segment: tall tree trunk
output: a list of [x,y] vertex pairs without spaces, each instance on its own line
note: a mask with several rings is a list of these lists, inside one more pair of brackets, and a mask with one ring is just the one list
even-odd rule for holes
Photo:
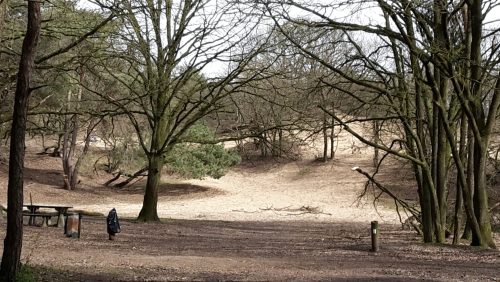
[[323,142],[323,162],[327,162],[328,160],[328,138],[329,140],[328,132],[327,115],[324,111],[323,114],[322,128]]
[[161,178],[164,161],[162,147],[165,141],[167,124],[165,119],[159,117],[153,129],[150,148],[148,155],[148,173],[147,180],[143,202],[143,205],[137,220],[146,222],[151,221],[159,221],[157,210],[158,196],[159,186],[161,182]]
[[278,151],[279,153],[277,134],[278,133],[276,129],[275,129],[271,131],[271,155],[274,157],[278,157]]
[[[473,172],[474,160],[473,154],[474,135],[471,126],[468,126],[467,139],[467,164],[466,175],[467,187],[462,187],[464,203],[464,208],[466,204],[472,207],[473,188],[474,178]],[[464,34],[465,36],[463,43],[464,48],[463,53],[463,58],[470,58],[471,56],[472,39],[469,3],[465,2],[462,9]],[[472,238],[472,225],[473,227],[470,216],[466,211],[466,223],[461,238],[470,241]],[[463,77],[467,78],[470,77],[471,61],[465,59],[463,71]],[[464,107],[462,111],[465,115]]]
[[480,227],[480,234],[472,233],[472,245],[477,246],[496,248],[495,243],[492,236],[492,232],[490,220],[490,215],[488,205],[488,197],[486,179],[486,162],[488,157],[487,144],[483,143],[484,144],[476,144],[475,149],[475,165],[474,170],[475,174],[474,193],[473,199],[474,205],[474,211]]
[[437,175],[436,189],[438,200],[439,206],[439,210],[437,216],[439,216],[441,225],[436,235],[437,242],[441,243],[445,243],[445,236],[447,216],[447,206],[448,186],[448,168],[450,152],[448,144],[446,135],[442,123],[447,121],[442,120],[442,116],[440,116],[439,125],[438,148],[437,171]]
[[431,188],[431,184],[426,175],[430,174],[427,167],[427,169],[422,169],[422,183],[420,188],[421,192],[420,202],[422,218],[422,222],[424,242],[429,243],[434,242],[434,228],[435,228],[432,204]]
[[[431,85],[433,105],[432,103],[432,118],[428,124],[431,137],[432,148],[431,159],[432,176],[430,181],[434,185],[429,185],[432,204],[431,210],[434,226],[434,230],[435,240],[440,243],[445,243],[446,220],[447,210],[447,193],[448,195],[447,183],[449,155],[449,149],[446,132],[444,127],[448,125],[448,121],[439,109],[444,105],[441,101],[447,101],[448,83],[448,79],[445,74],[440,69],[435,66],[431,69],[429,65],[425,65],[425,71],[428,81]],[[443,0],[433,0],[433,25],[434,39],[431,46],[434,51],[431,56],[434,61],[439,62],[440,54],[447,51],[446,39],[447,33],[446,29],[447,17],[447,3]]]
[[[469,189],[468,193],[464,190],[464,205],[466,204],[471,207],[473,207],[473,202],[474,188],[473,190],[475,180],[474,179],[474,145],[475,141],[473,133],[471,128],[469,127],[467,139],[467,187],[462,187],[465,189]],[[472,226],[473,226],[472,222],[475,218],[473,219],[469,213],[467,213],[467,218],[465,227],[462,235],[462,239],[468,240],[472,240]]]
[[[71,161],[71,157],[72,147],[70,141],[70,135],[72,132],[71,119],[70,121],[69,115],[65,115],[63,129],[64,133],[62,143],[62,157],[61,162],[62,160],[63,171],[64,189],[70,189],[69,178],[70,180],[70,175],[72,168]],[[73,91],[69,90],[67,96],[67,101],[66,109],[68,112],[72,109],[70,107],[71,102],[72,92]]]
[[265,158],[266,157],[268,156],[268,143],[267,132],[263,132],[261,135],[261,142],[259,143],[261,147],[261,156]]
[[[441,218],[441,211],[442,197],[446,189],[445,184],[444,158],[442,150],[443,144],[446,140],[442,141],[444,137],[442,127],[443,118],[439,113],[439,108],[437,104],[440,100],[440,93],[437,91],[433,91],[433,98],[434,102],[433,105],[432,122],[430,126],[432,142],[432,153],[431,157],[432,169],[432,180],[435,186],[436,202],[437,200],[438,205],[431,205],[432,209],[431,209],[434,225],[435,240],[440,243],[443,243],[445,238]],[[435,70],[433,83],[439,84],[441,80],[440,71]]]
[[[457,176],[456,185],[455,205],[454,210],[454,215],[453,224],[454,228],[453,233],[453,244],[455,245],[459,243],[459,235],[460,229],[462,225],[462,220],[461,215],[462,217],[463,197],[463,189],[466,189],[462,185]],[[460,123],[460,131],[459,152],[460,158],[463,164],[465,164],[467,160],[467,149],[466,145],[467,135],[467,122],[466,117],[464,113],[462,113]]]
[[[83,91],[83,85],[84,73],[80,70],[78,71],[79,75],[79,89],[77,95],[77,100],[72,107],[72,95],[71,91],[68,92],[67,103],[67,108],[69,112],[73,108],[76,113],[72,117],[70,122],[66,117],[64,126],[65,130],[65,134],[64,138],[62,159],[63,165],[64,188],[68,190],[73,190],[77,188],[79,168],[81,164],[76,165],[88,151],[88,144],[91,131],[86,134],[84,151],[81,155],[77,157],[76,163],[74,165],[75,154],[77,145],[78,133],[80,129],[80,124],[78,110],[79,112]],[[90,128],[96,127],[91,123]],[[68,137],[71,131],[71,139]]]
[[[431,98],[423,82],[423,72],[417,54],[417,45],[414,27],[414,19],[412,15],[411,6],[409,2],[405,0],[401,3],[405,7],[403,17],[410,42],[408,47],[415,50],[410,50],[410,59],[411,69],[415,77],[414,81],[415,93],[415,111],[416,119],[415,123],[416,131],[416,136],[414,141],[411,133],[406,134],[409,140],[409,144],[412,154],[422,161],[426,162],[426,165],[414,165],[414,172],[416,176],[418,186],[419,202],[421,209],[421,217],[423,236],[424,242],[429,243],[434,242],[435,217],[433,215],[434,198],[433,195],[435,191],[432,174],[432,164],[428,165],[426,160],[430,145],[428,145],[425,128],[426,124],[425,120],[432,122],[428,117],[429,113],[426,104],[426,100],[430,100]],[[394,41],[393,46],[394,53],[398,52]],[[401,79],[401,86],[404,86],[405,81]]]
[[493,98],[489,110],[487,119],[483,108],[481,95],[483,67],[482,64],[482,40],[483,18],[483,2],[480,0],[470,1],[470,20],[471,36],[470,59],[470,91],[472,96],[471,101],[472,114],[475,122],[479,130],[475,137],[474,152],[474,194],[473,198],[474,206],[474,212],[480,228],[479,234],[473,229],[472,245],[495,247],[492,237],[488,206],[488,196],[486,188],[486,163],[488,156],[487,149],[492,128],[495,120],[499,102],[500,78],[497,79]]
[[163,158],[160,154],[156,153],[151,153],[149,159],[148,176],[146,185],[146,189],[143,202],[143,205],[138,217],[138,221],[160,221],[157,213],[157,209],[158,195],[159,185],[161,181],[161,177],[163,164]]
[[[441,113],[438,109],[438,131],[437,173],[437,182],[435,182],[439,207],[438,217],[439,215],[441,225],[436,236],[437,242],[441,243],[445,243],[445,237],[447,221],[447,214],[448,208],[447,204],[448,190],[448,172],[451,152],[445,129],[444,123],[449,124],[448,117],[441,114]],[[448,101],[448,86],[449,80],[441,71],[437,71],[438,78],[437,81],[439,101]],[[440,25],[438,27],[441,31],[447,27]],[[442,48],[445,48],[444,43],[440,42],[439,46],[443,45]],[[444,41],[445,35],[441,35],[442,39],[440,40]],[[442,21],[440,17],[440,24]],[[444,2],[443,5],[447,5]],[[455,126],[451,125],[449,126],[453,127]]]
[[[335,120],[332,115],[331,119],[331,123],[330,140],[330,158],[333,159],[334,159],[335,155]],[[332,112],[334,116],[335,114],[335,106],[333,102],[332,104]]]
[[40,13],[40,1],[28,1],[28,16],[27,31],[23,43],[22,50],[17,79],[11,134],[9,165],[8,196],[7,202],[8,206],[7,217],[7,228],[0,271],[0,279],[7,281],[14,281],[17,274],[20,268],[20,259],[22,247],[23,227],[22,209],[23,203],[23,179],[26,125],[28,101],[30,90],[30,80],[38,41],[40,33],[41,18]]
[[278,130],[278,157],[282,157],[283,151],[284,151],[283,144],[283,129],[280,127]]

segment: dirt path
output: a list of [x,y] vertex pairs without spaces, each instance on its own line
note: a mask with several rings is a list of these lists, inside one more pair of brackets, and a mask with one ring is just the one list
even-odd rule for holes
[[461,247],[425,246],[411,233],[402,231],[396,226],[381,224],[381,249],[379,253],[371,253],[369,233],[364,225],[349,223],[295,222],[255,222],[188,220],[171,220],[158,224],[139,224],[122,220],[122,233],[118,234],[116,241],[108,241],[103,218],[86,218],[83,222],[82,236],[80,240],[64,238],[59,228],[26,227],[23,260],[36,269],[43,281],[91,281],[134,280],[138,281],[193,280],[248,280],[252,281],[273,280],[324,281],[329,280],[362,281],[366,280],[399,281],[425,280],[440,281],[498,281],[499,257],[498,251],[484,251]]

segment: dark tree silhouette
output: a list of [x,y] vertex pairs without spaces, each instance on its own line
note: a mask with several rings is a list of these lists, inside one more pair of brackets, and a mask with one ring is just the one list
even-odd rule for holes
[[23,195],[23,177],[25,145],[25,137],[28,99],[30,92],[30,79],[33,68],[35,55],[41,27],[40,2],[31,0],[28,3],[28,16],[27,31],[24,39],[18,73],[11,133],[9,165],[8,196],[7,227],[6,237],[4,241],[4,248],[0,272],[1,280],[10,281],[15,280],[15,277],[20,268],[20,258],[22,247],[23,226],[22,217]]

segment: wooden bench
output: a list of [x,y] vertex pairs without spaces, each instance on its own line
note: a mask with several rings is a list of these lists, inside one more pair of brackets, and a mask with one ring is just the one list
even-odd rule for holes
[[40,212],[32,213],[28,211],[23,211],[23,216],[29,216],[29,225],[33,225],[34,224],[37,217],[41,217],[42,219],[42,227],[48,227],[51,223],[50,221],[53,216],[57,216],[60,215],[56,212],[43,212],[45,213]]

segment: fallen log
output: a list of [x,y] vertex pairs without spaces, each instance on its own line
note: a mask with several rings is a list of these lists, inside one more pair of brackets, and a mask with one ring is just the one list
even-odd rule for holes
[[135,179],[139,177],[143,177],[148,175],[146,174],[142,174],[148,170],[148,166],[144,167],[132,175],[127,179],[121,182],[114,185],[115,188],[122,188],[129,184]]
[[105,186],[107,187],[108,186],[115,181],[121,177],[122,173],[120,170],[113,178],[105,182],[104,185]]

